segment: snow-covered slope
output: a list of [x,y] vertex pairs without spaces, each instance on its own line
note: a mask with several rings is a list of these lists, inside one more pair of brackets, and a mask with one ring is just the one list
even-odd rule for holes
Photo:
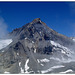
[[62,52],[60,53],[67,54],[72,54],[74,52],[72,51],[68,48],[64,46],[59,44],[59,43],[52,41],[50,41],[52,45],[56,46],[52,49],[59,50]]
[[8,39],[2,40],[0,38],[0,51],[3,47],[4,48],[9,45],[12,41],[12,39]]

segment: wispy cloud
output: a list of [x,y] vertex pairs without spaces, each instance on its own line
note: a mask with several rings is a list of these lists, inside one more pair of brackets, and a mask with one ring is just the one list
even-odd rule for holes
[[0,38],[4,38],[4,36],[8,33],[7,26],[7,25],[2,17],[0,17]]

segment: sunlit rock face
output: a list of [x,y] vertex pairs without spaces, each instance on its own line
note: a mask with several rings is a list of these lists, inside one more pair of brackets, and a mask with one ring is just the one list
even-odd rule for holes
[[[74,73],[75,71],[75,67],[72,67],[73,63],[74,65],[73,61],[71,64],[72,59],[71,61],[72,57],[74,62],[73,54],[74,56],[74,48],[75,42],[71,39],[63,35],[58,33],[52,29],[48,27],[45,23],[40,20],[40,18],[37,18],[35,19],[31,22],[25,25],[20,28],[15,29],[9,34],[8,34],[11,38],[13,41],[0,50],[0,73],[29,73],[27,74],[32,73],[30,74],[36,73],[34,74],[41,73],[67,73],[71,72],[69,73]],[[67,64],[66,65],[66,60],[69,63]],[[73,68],[74,69],[69,69],[69,68]],[[70,63],[70,67],[69,65]]]

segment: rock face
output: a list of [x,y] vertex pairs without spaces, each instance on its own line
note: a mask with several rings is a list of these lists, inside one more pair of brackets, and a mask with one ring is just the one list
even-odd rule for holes
[[[52,55],[53,55],[60,58],[61,60],[61,55],[65,55],[63,56],[67,58],[68,57],[67,54],[69,54],[67,50],[69,50],[65,47],[68,47],[70,50],[70,46],[71,46],[75,45],[75,42],[71,39],[65,36],[60,34],[48,27],[45,23],[40,20],[40,18],[37,18],[35,19],[31,22],[27,24],[20,28],[15,29],[8,35],[12,38],[13,42],[9,45],[1,50],[0,55],[0,73],[42,73],[42,71],[41,70],[46,68],[43,68],[43,65],[39,64],[40,62],[43,63],[39,60],[46,58],[46,57],[48,58]],[[64,51],[62,54],[61,51]],[[47,66],[47,68],[49,64],[50,65],[49,63]],[[48,61],[47,59],[46,63]],[[4,52],[1,51],[3,50]]]

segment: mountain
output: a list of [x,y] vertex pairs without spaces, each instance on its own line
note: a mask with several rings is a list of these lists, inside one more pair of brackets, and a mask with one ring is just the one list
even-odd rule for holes
[[[73,70],[69,69],[67,73],[71,71],[73,73],[75,72],[75,68],[74,66],[72,67],[72,64],[69,62],[68,64],[64,63],[67,61],[71,61],[71,60],[74,56],[73,57],[75,50],[74,52],[75,47],[73,46],[75,46],[75,42],[70,38],[58,33],[52,29],[48,27],[45,23],[40,20],[40,18],[37,18],[35,19],[31,22],[25,25],[20,28],[17,28],[15,29],[10,33],[7,35],[11,38],[9,39],[7,39],[7,43],[9,43],[5,45],[7,46],[3,46],[4,42],[1,47],[2,47],[0,51],[0,73],[32,73],[30,74],[36,73],[34,74],[41,73],[63,73],[65,72],[60,72],[68,69],[71,68],[69,67],[73,68]],[[70,66],[67,65],[70,64]],[[4,41],[6,41],[5,39]]]

